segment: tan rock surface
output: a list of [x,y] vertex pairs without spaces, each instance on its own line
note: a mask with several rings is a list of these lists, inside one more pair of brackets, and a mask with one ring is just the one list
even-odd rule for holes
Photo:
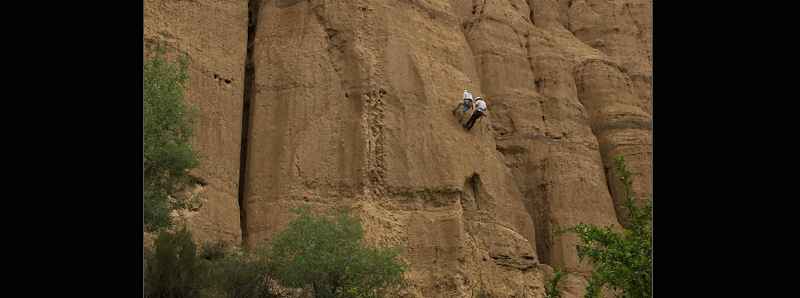
[[[580,297],[589,265],[577,261],[574,236],[553,234],[553,229],[581,223],[620,227],[615,202],[621,202],[617,184],[608,182],[613,156],[623,153],[636,174],[636,193],[651,194],[652,144],[652,61],[652,1],[536,0],[291,1],[261,1],[253,48],[253,80],[248,147],[245,199],[247,246],[265,243],[292,219],[290,208],[305,204],[320,212],[339,206],[351,208],[362,218],[370,243],[400,246],[411,269],[407,275],[413,286],[404,295],[408,297],[468,297],[482,289],[492,297],[543,297],[548,265],[572,272],[564,285],[569,297]],[[203,190],[211,202],[235,202],[242,103],[247,14],[247,2],[146,2],[145,37],[165,39],[160,32],[171,32],[175,47],[188,53],[195,63],[189,99],[200,103],[207,123],[197,140],[209,157],[200,173],[210,179],[205,189],[218,187],[216,194]],[[451,115],[465,87],[486,98],[490,113],[467,133]],[[236,205],[219,205],[219,210],[196,214],[200,229],[225,231],[239,226]],[[202,75],[205,68],[231,78],[233,91],[209,87],[210,81]]]
[[261,9],[254,53],[256,90],[248,166],[247,223],[250,245],[269,239],[289,220],[288,208],[307,201],[330,206],[349,201],[364,205],[365,226],[386,226],[368,229],[373,238],[392,239],[405,250],[404,256],[413,266],[408,275],[414,286],[411,292],[424,297],[462,297],[481,280],[479,276],[509,276],[503,281],[505,294],[530,295],[536,287],[536,278],[521,278],[536,261],[532,220],[523,207],[521,195],[495,147],[492,131],[481,122],[470,134],[459,127],[450,114],[464,87],[479,89],[469,47],[460,31],[460,22],[447,2],[436,3],[368,1],[358,3],[301,1],[284,7],[280,2],[265,2]]

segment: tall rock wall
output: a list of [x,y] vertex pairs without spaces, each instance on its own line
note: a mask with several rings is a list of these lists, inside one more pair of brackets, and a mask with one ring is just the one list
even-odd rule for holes
[[[651,194],[652,144],[652,1],[536,0],[359,0],[345,1],[251,0],[250,61],[247,52],[247,1],[146,1],[145,38],[164,40],[193,58],[189,100],[201,107],[203,117],[196,138],[199,150],[208,157],[197,173],[208,181],[204,190],[209,202],[193,217],[196,228],[211,237],[244,234],[244,244],[252,247],[268,241],[292,219],[291,208],[306,204],[319,211],[348,207],[362,218],[370,243],[399,246],[411,268],[407,276],[413,285],[404,295],[411,297],[470,297],[481,289],[493,297],[544,297],[544,284],[554,267],[575,273],[569,277],[567,296],[580,296],[590,266],[577,260],[574,236],[555,234],[553,230],[582,222],[618,228],[626,221],[618,205],[623,202],[611,170],[614,156],[623,155],[636,175],[634,189],[639,196]],[[451,114],[466,87],[487,99],[489,113],[468,133]],[[240,157],[244,160],[241,206],[236,205]],[[220,86],[214,75],[232,80]],[[246,156],[238,156],[241,145],[246,145]],[[244,213],[241,230],[237,212]]]
[[343,1],[283,3],[276,1],[262,3],[255,42],[255,86],[247,177],[248,243],[252,244],[269,239],[289,221],[291,207],[310,203],[323,210],[340,205],[353,205],[364,219],[372,241],[404,247],[404,257],[412,266],[409,277],[415,287],[409,291],[416,296],[431,297],[438,296],[459,297],[479,288],[495,288],[498,293],[516,293],[519,297],[541,292],[541,281],[532,269],[536,261],[533,221],[524,209],[521,194],[497,151],[492,130],[487,126],[480,126],[471,132],[463,131],[451,114],[464,86],[480,89],[470,49],[461,31],[461,21],[447,1],[438,5],[416,2],[390,1]]

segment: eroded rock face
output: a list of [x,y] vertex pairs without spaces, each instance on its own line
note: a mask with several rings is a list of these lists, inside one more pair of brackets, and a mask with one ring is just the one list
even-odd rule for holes
[[409,275],[416,296],[435,297],[466,296],[469,290],[486,282],[480,276],[507,276],[504,293],[515,293],[519,296],[530,295],[537,290],[536,278],[522,278],[536,263],[534,222],[524,209],[522,196],[496,148],[493,132],[487,125],[480,125],[469,133],[459,126],[450,114],[465,86],[480,90],[471,51],[461,31],[461,21],[448,2],[428,3],[365,1],[358,3],[343,1],[301,1],[290,5],[266,1],[261,8],[254,54],[256,87],[247,178],[248,242],[252,245],[269,239],[289,221],[289,207],[309,202],[323,209],[342,204],[359,205],[367,227],[382,226],[370,230],[370,239],[390,239],[405,250],[404,256],[412,266]]
[[169,1],[147,0],[144,4],[144,29],[145,55],[151,54],[156,44],[162,44],[169,58],[185,54],[189,59],[189,79],[185,97],[190,104],[198,108],[193,146],[200,154],[200,165],[191,174],[197,178],[198,184],[189,189],[199,195],[202,203],[199,209],[182,214],[180,221],[185,221],[198,241],[223,240],[238,244],[241,240],[240,212],[237,200],[239,173],[239,159],[242,117],[242,96],[244,88],[244,63],[247,41],[247,1],[221,0]]
[[[363,220],[369,243],[399,246],[411,268],[407,275],[412,285],[404,295],[410,297],[470,297],[481,289],[492,297],[542,297],[549,266],[572,272],[568,280],[569,295],[577,295],[590,266],[577,259],[574,236],[554,234],[552,229],[585,223],[618,228],[625,218],[618,208],[622,197],[610,171],[614,156],[624,154],[636,176],[635,192],[640,195],[651,194],[652,142],[651,1],[536,0],[294,1],[260,1],[252,42],[252,86],[243,85],[247,35],[247,2],[146,2],[146,36],[164,39],[161,30],[178,37],[173,43],[193,59],[192,100],[200,105],[207,124],[197,130],[201,151],[209,155],[200,173],[210,178],[207,188],[217,185],[218,193],[206,192],[210,201],[236,203],[236,187],[221,188],[237,176],[241,125],[242,115],[250,115],[243,201],[245,241],[251,247],[268,241],[292,219],[291,207],[307,205],[320,212],[341,206],[352,208]],[[452,115],[465,87],[488,100],[489,114],[467,133]],[[209,223],[199,229],[222,230],[239,227],[238,216],[209,216],[201,210],[195,220]],[[203,69],[229,70],[234,91],[211,88]],[[242,111],[244,88],[251,93],[248,114]],[[235,210],[236,205],[224,205],[219,210]]]

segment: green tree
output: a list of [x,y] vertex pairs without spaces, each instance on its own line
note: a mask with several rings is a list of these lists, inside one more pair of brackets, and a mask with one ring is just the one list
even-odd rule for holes
[[192,240],[190,233],[185,227],[176,232],[162,231],[155,240],[153,253],[147,257],[147,264],[145,272],[145,297],[162,298],[198,297],[203,285],[203,280],[206,270],[201,258],[197,255],[196,246]]
[[580,224],[566,231],[575,232],[579,237],[580,243],[577,247],[578,255],[581,260],[588,259],[592,262],[594,268],[587,289],[586,297],[598,297],[603,286],[609,288],[623,297],[652,297],[651,287],[652,283],[652,198],[648,198],[641,203],[637,203],[631,191],[632,187],[631,173],[626,167],[624,158],[620,156],[615,159],[615,168],[622,183],[625,197],[626,195],[625,207],[628,211],[631,225],[620,232],[614,231],[609,227],[603,228],[587,224]]
[[184,102],[184,85],[188,79],[187,70],[187,59],[183,58],[176,63],[167,61],[163,56],[163,50],[157,49],[154,56],[145,60],[143,67],[143,116],[144,120],[143,135],[144,174],[143,217],[145,230],[152,232],[172,225],[170,211],[188,206],[186,200],[179,200],[171,197],[189,181],[188,170],[198,165],[197,155],[193,150],[191,144],[193,111]]
[[406,266],[395,259],[400,253],[395,249],[370,248],[364,245],[363,240],[364,233],[360,221],[343,212],[332,218],[321,216],[313,216],[307,208],[293,210],[299,215],[283,232],[277,235],[272,244],[270,256],[275,276],[283,285],[291,287],[309,287],[313,292],[315,297],[331,298],[352,297],[380,297],[385,291],[401,284]]
[[282,297],[271,286],[268,281],[270,274],[270,269],[266,254],[258,250],[254,253],[250,253],[239,250],[234,251],[221,257],[211,260],[208,278],[208,289],[205,296],[212,297],[241,298],[263,298]]

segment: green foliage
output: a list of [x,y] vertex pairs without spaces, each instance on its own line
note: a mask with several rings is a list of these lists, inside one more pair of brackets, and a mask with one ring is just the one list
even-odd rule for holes
[[622,232],[613,231],[608,227],[602,228],[586,224],[580,224],[568,230],[577,233],[581,242],[577,247],[578,255],[581,260],[588,259],[593,263],[594,267],[587,289],[586,297],[598,297],[603,287],[607,287],[618,293],[623,297],[652,297],[651,287],[652,283],[652,198],[645,199],[643,207],[636,203],[631,191],[632,185],[631,174],[628,170],[622,157],[617,157],[615,161],[616,170],[623,186],[626,199],[625,208],[628,209],[631,223],[630,227],[624,228]]
[[253,253],[245,253],[241,251],[236,251],[221,258],[215,259],[211,265],[208,277],[209,289],[205,292],[205,296],[214,297],[239,298],[263,298],[280,297],[270,285],[268,281],[270,274],[269,264],[265,254]]
[[196,252],[196,247],[192,240],[189,232],[185,227],[174,233],[165,231],[160,233],[154,243],[154,250],[146,261],[145,280],[145,296],[158,298],[197,297],[202,287],[204,271],[204,267]]
[[401,284],[405,265],[395,259],[400,253],[395,249],[370,248],[363,244],[363,230],[359,221],[345,213],[341,213],[333,218],[313,216],[307,208],[293,210],[299,215],[282,233],[277,235],[272,244],[270,256],[275,276],[283,285],[291,287],[310,287],[316,297],[330,298],[335,297],[379,297],[388,290]]
[[366,297],[384,297],[403,283],[402,276],[407,267],[395,259],[399,254],[398,250],[373,248],[364,245],[362,226],[358,220],[343,212],[334,218],[312,216],[307,209],[294,210],[300,215],[286,230],[278,235],[271,246],[250,252],[227,248],[223,242],[205,243],[199,252],[189,232],[185,227],[176,232],[161,231],[155,241],[153,251],[145,250],[145,297],[194,297],[259,298],[283,297],[273,286],[274,281],[280,281],[284,286],[310,289],[315,297],[357,298]]
[[237,249],[227,249],[223,242],[204,243],[202,252],[198,253],[189,231],[185,227],[177,232],[161,231],[154,244],[154,251],[145,250],[145,296],[161,298],[174,297],[245,298],[268,298],[279,297],[267,281],[270,274],[266,253],[246,253]]
[[184,104],[184,85],[188,79],[186,58],[182,59],[176,63],[169,62],[163,56],[163,50],[157,50],[155,56],[144,61],[143,70],[143,112],[144,124],[143,131],[144,179],[144,197],[143,208],[144,226],[147,231],[154,231],[171,226],[170,212],[176,209],[185,208],[188,202],[169,198],[188,181],[188,170],[196,166],[198,162],[197,157],[190,144],[193,111]]
[[561,298],[561,294],[559,290],[558,289],[558,284],[565,274],[565,272],[559,270],[555,272],[554,277],[550,280],[548,282],[546,286],[546,290],[545,297],[548,298]]
[[200,256],[202,258],[209,261],[214,261],[221,258],[225,257],[228,247],[225,241],[217,241],[215,242],[206,242],[203,244]]

